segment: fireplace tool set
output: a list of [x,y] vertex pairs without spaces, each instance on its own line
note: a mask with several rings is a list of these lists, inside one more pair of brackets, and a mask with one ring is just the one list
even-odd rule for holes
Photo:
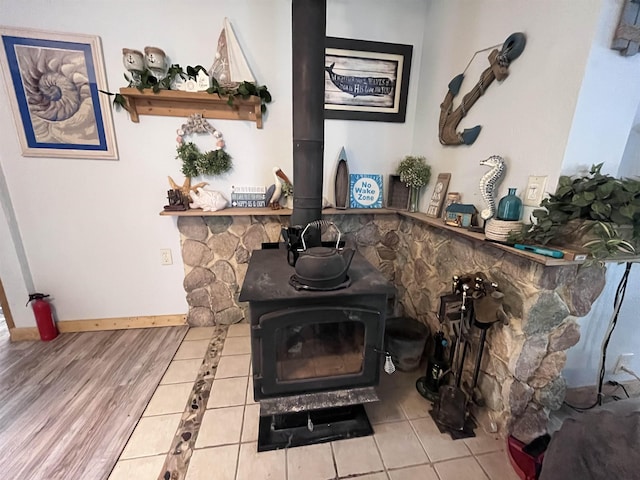
[[[477,273],[474,278],[453,276],[452,293],[441,296],[439,321],[450,337],[448,342],[441,330],[434,335],[435,349],[434,356],[429,360],[426,375],[417,380],[416,387],[424,397],[434,402],[434,407],[430,412],[441,432],[449,432],[453,438],[462,438],[474,436],[473,429],[475,425],[469,415],[470,402],[482,407],[484,403],[478,385],[478,381],[487,333],[491,326],[498,322],[507,323],[507,317],[502,307],[503,293],[499,292],[497,283],[489,282],[482,273]],[[474,330],[480,330],[471,384],[462,381],[465,361],[473,342]],[[444,348],[450,346],[449,359],[445,361]]]

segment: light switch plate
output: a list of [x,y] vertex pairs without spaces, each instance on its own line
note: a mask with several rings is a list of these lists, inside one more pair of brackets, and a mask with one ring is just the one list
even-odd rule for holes
[[523,201],[524,206],[531,206],[535,207],[539,207],[544,195],[547,178],[547,176],[529,176],[528,182],[525,191]]

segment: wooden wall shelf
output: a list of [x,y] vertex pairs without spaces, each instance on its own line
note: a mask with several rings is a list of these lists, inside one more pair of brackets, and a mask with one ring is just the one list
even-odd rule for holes
[[227,105],[227,99],[215,94],[210,94],[206,92],[191,92],[164,90],[155,93],[150,89],[139,90],[135,88],[120,88],[120,94],[126,98],[128,105],[127,109],[133,122],[139,123],[139,115],[173,116],[185,118],[194,113],[201,113],[204,118],[213,119],[242,120],[254,121],[258,129],[262,129],[262,122],[261,101],[259,97],[253,96],[248,99],[234,99],[233,106]]

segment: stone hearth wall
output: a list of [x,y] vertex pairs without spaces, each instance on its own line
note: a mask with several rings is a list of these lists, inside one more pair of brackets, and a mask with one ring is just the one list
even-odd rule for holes
[[[579,340],[579,329],[576,319],[586,314],[604,286],[604,269],[597,267],[579,268],[575,265],[547,267],[482,243],[395,214],[375,215],[365,213],[360,215],[336,215],[323,217],[336,223],[349,244],[353,246],[384,274],[397,288],[397,314],[413,317],[428,325],[433,332],[440,328],[436,315],[439,305],[439,297],[450,290],[452,276],[482,272],[504,292],[504,308],[509,317],[509,325],[496,324],[489,330],[479,385],[491,419],[525,443],[545,433],[549,412],[561,407],[567,385],[561,375],[566,360],[565,351]],[[246,305],[237,301],[252,250],[261,248],[261,242],[279,242],[281,225],[288,225],[289,217],[220,217],[179,217],[178,226],[182,240],[182,253],[185,266],[184,286],[189,306],[188,323],[195,326],[236,323],[245,318]],[[467,356],[466,379],[471,383],[472,364],[477,352],[471,350]]]

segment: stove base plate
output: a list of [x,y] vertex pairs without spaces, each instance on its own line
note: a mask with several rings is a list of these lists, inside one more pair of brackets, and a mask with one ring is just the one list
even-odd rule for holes
[[[260,417],[259,425],[258,452],[328,442],[338,440],[372,435],[373,431],[363,405],[358,404],[346,406]],[[311,431],[309,420],[314,427]]]

